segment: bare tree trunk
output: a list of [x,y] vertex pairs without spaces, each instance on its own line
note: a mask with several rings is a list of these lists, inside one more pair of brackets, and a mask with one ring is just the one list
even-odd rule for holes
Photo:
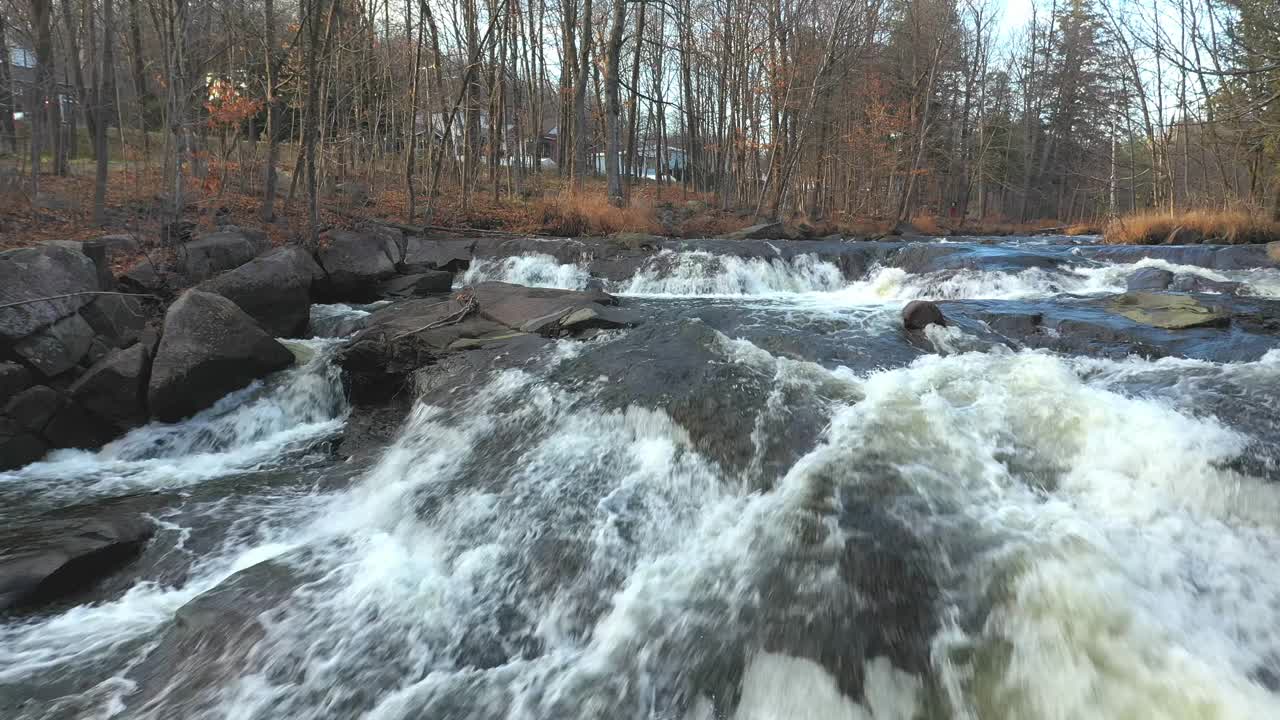
[[574,96],[574,141],[575,155],[574,188],[579,191],[583,189],[589,166],[588,145],[589,130],[586,107],[587,84],[591,70],[590,65],[590,51],[592,39],[592,0],[584,0],[582,16],[582,26],[580,56]]
[[619,88],[620,82],[619,67],[624,29],[626,20],[626,6],[624,0],[613,0],[612,22],[606,48],[605,102],[606,108],[606,150],[605,163],[607,179],[607,190],[609,202],[616,207],[622,207],[626,201],[620,169],[622,119]]
[[94,130],[95,157],[97,161],[94,200],[94,221],[100,224],[105,221],[105,200],[109,166],[109,156],[107,142],[107,127],[111,112],[115,81],[114,32],[114,9],[113,0],[103,0],[102,59],[99,84],[95,94],[95,122],[89,126]]
[[[419,77],[421,73],[421,57],[423,45],[423,30],[425,10],[421,6],[425,5],[428,0],[420,0],[417,37],[412,70],[410,106],[409,116],[407,122],[408,129],[406,134],[407,154],[405,169],[406,193],[407,197],[406,218],[407,222],[412,223],[416,214],[416,200],[413,180],[416,158],[416,118],[418,109]],[[406,8],[406,24],[411,26],[411,11],[412,3],[407,3]]]
[[[70,53],[72,70],[77,95],[76,104],[84,116],[89,136],[96,139],[97,135],[95,128],[97,109],[91,101],[81,65],[81,50],[79,45],[80,27],[74,20],[70,0],[62,0],[61,6],[66,35],[66,39]],[[69,153],[72,158],[78,155],[78,143],[74,133],[69,139]],[[93,57],[90,62],[96,63],[99,58]],[[92,7],[88,12],[92,17]]]
[[[54,75],[50,0],[32,0],[32,20],[36,37],[35,96],[31,105],[32,129],[31,141],[32,167],[32,197],[38,194],[42,155],[42,134],[51,136],[58,131],[58,123],[54,122],[55,117],[53,109],[58,103],[53,93]],[[47,113],[43,108],[51,97],[50,108]],[[44,133],[40,132],[42,125],[46,126]]]
[[264,222],[274,222],[278,178],[276,166],[278,161],[280,132],[279,106],[280,102],[276,94],[279,68],[277,60],[276,21],[274,9],[274,0],[264,0],[265,44],[266,53],[265,64],[266,83],[267,125],[266,129],[268,145],[264,169],[264,178],[261,217]]
[[10,152],[17,154],[16,129],[14,119],[15,103],[12,91],[12,76],[9,60],[10,52],[7,41],[7,21],[4,13],[0,13],[0,147],[7,147]]

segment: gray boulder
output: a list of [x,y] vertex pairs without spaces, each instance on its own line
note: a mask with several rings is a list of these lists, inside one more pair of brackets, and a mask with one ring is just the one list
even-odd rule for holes
[[0,416],[0,471],[17,469],[40,459],[48,449],[44,442],[38,435],[27,430],[11,419]]
[[371,298],[376,295],[375,284],[396,274],[396,258],[401,255],[394,240],[380,235],[347,231],[334,231],[324,235],[322,248],[316,253],[316,258],[328,277],[322,285],[323,294],[334,299],[358,299]]
[[176,270],[192,282],[199,282],[224,271],[232,269],[249,261],[270,247],[264,234],[228,227],[179,245],[176,249]]
[[1182,273],[1173,278],[1168,289],[1178,292],[1195,293],[1215,293],[1229,295],[1240,294],[1244,287],[1242,283],[1230,281],[1218,281],[1191,273]]
[[286,248],[265,254],[198,286],[199,290],[220,295],[230,300],[256,321],[269,333],[278,337],[298,337],[305,331],[309,320],[311,284],[315,275],[322,272],[311,257],[299,248]]
[[31,373],[20,364],[12,362],[0,362],[0,405],[6,403],[8,399],[30,386],[32,382]]
[[92,302],[81,309],[80,314],[97,335],[111,346],[117,348],[125,348],[138,341],[148,324],[160,317],[160,304],[153,299],[143,296],[121,295],[100,295]]
[[427,270],[422,272],[395,277],[380,284],[378,288],[378,295],[389,298],[422,296],[426,295],[447,293],[451,291],[454,276],[452,272],[435,270]]
[[1126,287],[1128,291],[1147,290],[1163,290],[1169,287],[1174,278],[1174,274],[1169,271],[1157,268],[1142,268],[1131,274],[1126,280]]
[[99,419],[94,417],[78,404],[64,397],[59,396],[60,401],[53,416],[43,430],[43,437],[51,448],[67,448],[94,449],[99,447],[112,439],[116,433]]
[[921,330],[932,324],[943,326],[947,325],[945,317],[938,305],[930,301],[916,300],[908,303],[902,311],[904,328],[911,330]]
[[94,330],[80,314],[71,314],[52,325],[14,343],[13,351],[47,378],[55,377],[76,366],[89,351],[95,338]]
[[123,350],[117,350],[93,366],[69,388],[69,393],[76,402],[95,416],[107,421],[119,430],[125,430],[145,423],[148,416],[146,406],[147,381],[150,368],[150,351],[146,344],[141,342]]
[[400,268],[405,273],[417,273],[429,270],[444,270],[456,273],[469,267],[473,256],[471,244],[463,241],[451,241],[429,240],[415,236],[411,236],[406,239],[406,248]]
[[95,266],[88,257],[72,249],[51,245],[27,248],[0,253],[0,304],[39,298],[59,298],[28,303],[0,309],[0,339],[18,340],[69,316],[93,300],[93,295],[73,295],[69,297],[57,297],[101,290]]
[[14,421],[24,430],[38,434],[42,432],[61,404],[61,399],[58,392],[46,386],[38,385],[16,394],[3,408],[3,415]]
[[231,301],[219,295],[191,289],[184,293],[169,309],[165,317],[163,333],[153,361],[148,387],[148,405],[154,418],[167,422],[173,422],[189,416],[209,406],[228,393],[241,388],[258,378],[291,365],[294,360],[293,354],[273,338]]

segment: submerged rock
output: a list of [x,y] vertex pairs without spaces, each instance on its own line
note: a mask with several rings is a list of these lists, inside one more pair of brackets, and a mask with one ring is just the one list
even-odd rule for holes
[[1109,304],[1109,310],[1136,322],[1158,328],[1175,329],[1226,325],[1229,321],[1230,315],[1222,310],[1205,305],[1195,298],[1183,295],[1165,294],[1145,292],[1131,292],[1115,297]]
[[241,388],[263,375],[287,367],[293,363],[293,354],[268,334],[232,302],[222,296],[191,289],[182,295],[168,310],[164,323],[164,330],[153,364],[148,387],[148,403],[154,418],[170,423],[191,415],[209,406],[228,393]]
[[902,314],[904,327],[908,330],[921,330],[932,324],[944,326],[947,324],[944,316],[937,304],[930,301],[916,300],[908,303],[904,308]]
[[154,531],[154,526],[144,513],[151,503],[151,496],[131,496],[63,509],[5,527],[0,536],[0,611],[30,608],[67,598],[88,589],[136,557]]

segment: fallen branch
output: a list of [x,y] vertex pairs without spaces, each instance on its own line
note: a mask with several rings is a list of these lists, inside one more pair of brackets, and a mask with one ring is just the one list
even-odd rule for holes
[[5,309],[45,301],[51,301],[89,295],[113,295],[143,298],[160,299],[158,296],[150,294],[131,293],[108,291],[82,291],[66,294],[37,298],[33,298],[0,304],[0,309]]
[[407,331],[394,337],[393,341],[424,331],[457,324],[461,322],[471,314],[479,311],[479,304],[470,288],[463,288],[453,299],[463,306],[457,311],[441,319],[416,329]]

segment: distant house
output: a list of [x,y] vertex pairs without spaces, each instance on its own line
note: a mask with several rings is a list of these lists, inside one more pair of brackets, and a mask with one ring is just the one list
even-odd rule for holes
[[[656,179],[659,165],[658,146],[654,145],[647,145],[638,150],[635,165],[631,170],[631,176],[638,178]],[[682,179],[687,164],[686,153],[682,148],[665,145],[662,149],[662,165],[664,169],[664,176],[678,179]],[[594,162],[598,173],[605,174],[605,153],[596,153]]]
[[[23,121],[31,110],[31,104],[34,100],[36,57],[34,51],[23,47],[12,47],[9,52],[11,90],[15,105],[14,109],[15,119]],[[74,89],[69,85],[58,81],[55,86],[58,100],[62,103],[63,117],[74,110],[76,104]]]

